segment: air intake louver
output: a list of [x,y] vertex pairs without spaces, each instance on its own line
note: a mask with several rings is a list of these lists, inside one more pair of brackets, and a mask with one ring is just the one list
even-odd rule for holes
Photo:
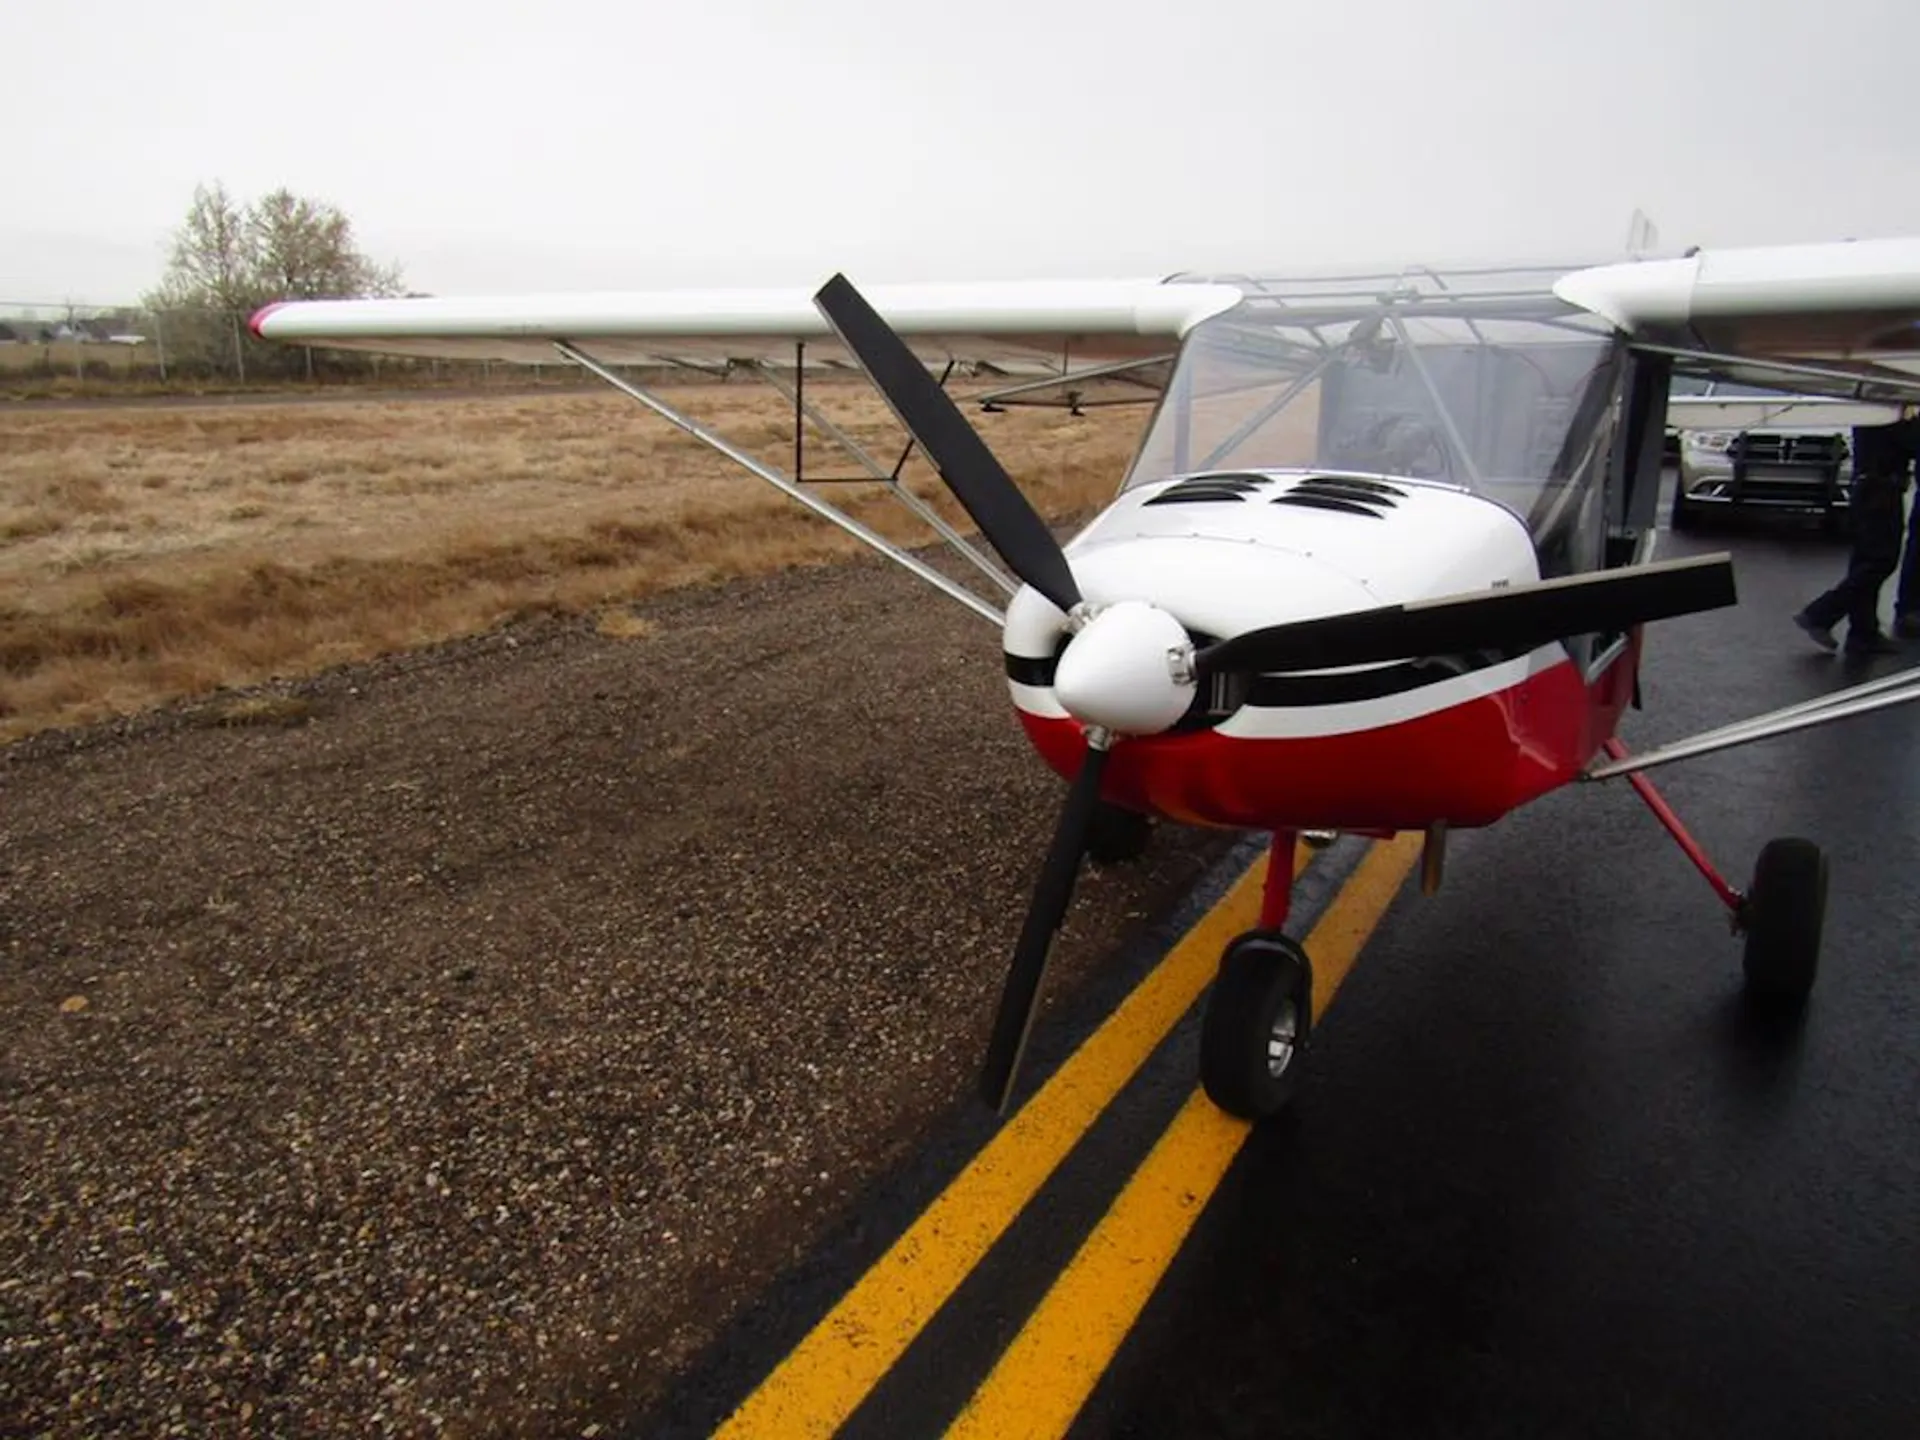
[[1150,505],[1217,502],[1241,502],[1251,493],[1271,483],[1267,476],[1223,473],[1199,475],[1183,479],[1144,503]]
[[1407,491],[1385,483],[1352,477],[1317,476],[1304,480],[1273,499],[1272,503],[1325,510],[1382,519],[1386,511],[1396,507],[1397,498],[1405,498]]

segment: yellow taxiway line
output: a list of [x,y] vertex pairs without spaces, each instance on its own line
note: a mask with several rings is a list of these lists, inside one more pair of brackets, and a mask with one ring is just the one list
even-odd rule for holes
[[[1230,939],[1257,924],[1268,859],[1263,854],[1092,1035],[1005,1124],[925,1211],[715,1433],[730,1440],[832,1435],[912,1343],[1216,974],[1219,956]],[[1304,845],[1296,850],[1296,871],[1304,868],[1310,853]]]
[[[833,1435],[904,1353],[1212,980],[1227,942],[1257,924],[1267,863],[1262,855],[1012,1118],[714,1434],[727,1440]],[[983,1434],[1006,1425],[991,1406],[1017,1368],[1055,1363],[1041,1349],[1068,1298],[1067,1285],[1082,1285],[1097,1274],[1092,1257],[1157,1209],[1142,1210],[1142,1197],[1171,1180],[1193,1215],[1162,1237],[1168,1260],[1244,1138],[1246,1126],[1220,1113],[1196,1092],[959,1421]],[[1418,854],[1418,837],[1404,836],[1371,851],[1312,931],[1317,1015],[1325,1006]],[[1072,1385],[1069,1421],[1124,1333],[1124,1324],[1089,1353],[1086,1386]],[[1154,1269],[1138,1301],[1116,1313],[1135,1315],[1165,1264]],[[1033,1411],[1012,1424],[1009,1432],[1026,1430],[1043,1411]],[[1311,853],[1303,844],[1295,854],[1295,871],[1304,869]],[[1217,1167],[1203,1186],[1198,1183],[1209,1166]]]
[[[1066,1433],[1243,1144],[1251,1126],[1220,1111],[1197,1089],[1041,1302],[948,1433],[949,1440],[978,1436],[1058,1436]],[[1305,942],[1313,967],[1315,1018],[1323,1013],[1418,857],[1421,837],[1409,833],[1373,848],[1324,913]]]

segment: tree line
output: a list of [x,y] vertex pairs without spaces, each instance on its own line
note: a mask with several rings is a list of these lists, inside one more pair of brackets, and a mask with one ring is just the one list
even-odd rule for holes
[[247,329],[247,319],[261,307],[277,300],[397,296],[405,292],[399,266],[378,264],[359,248],[349,218],[336,206],[281,188],[244,205],[220,183],[198,185],[185,219],[173,234],[169,262],[159,285],[142,299],[160,326],[165,368],[173,375],[232,375],[240,379],[315,378],[319,370],[332,374],[361,373],[372,363],[367,357],[260,343]]

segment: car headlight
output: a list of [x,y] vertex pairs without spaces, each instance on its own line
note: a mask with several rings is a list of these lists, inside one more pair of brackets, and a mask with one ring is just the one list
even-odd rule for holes
[[1735,434],[1730,432],[1706,431],[1689,431],[1682,434],[1683,445],[1687,448],[1718,454],[1724,454],[1730,449],[1735,438]]

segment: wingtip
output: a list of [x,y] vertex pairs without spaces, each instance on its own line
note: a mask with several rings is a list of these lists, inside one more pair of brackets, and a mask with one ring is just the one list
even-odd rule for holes
[[266,339],[262,326],[267,318],[276,311],[284,307],[287,302],[277,301],[263,306],[252,315],[247,322],[250,333],[257,339]]

